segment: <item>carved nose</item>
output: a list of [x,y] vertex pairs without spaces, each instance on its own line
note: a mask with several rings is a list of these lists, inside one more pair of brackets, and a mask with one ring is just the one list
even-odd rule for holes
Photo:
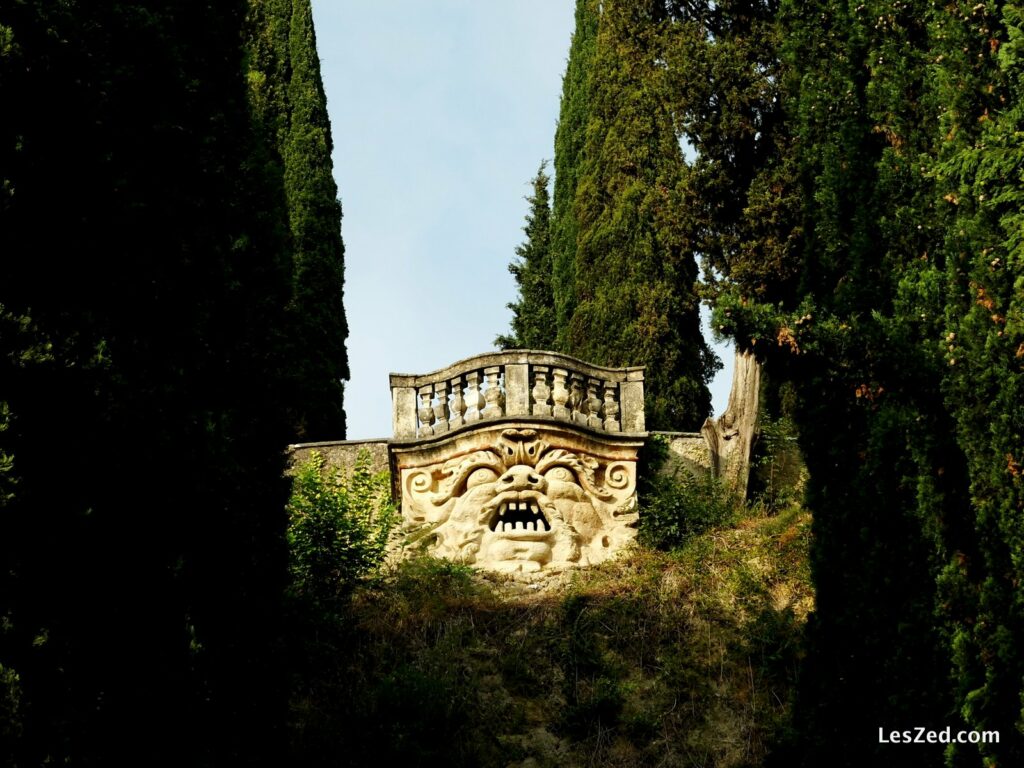
[[523,466],[517,466],[512,468],[499,478],[499,486],[502,491],[511,490],[515,491],[526,490],[542,490],[544,485],[544,480],[529,467]]

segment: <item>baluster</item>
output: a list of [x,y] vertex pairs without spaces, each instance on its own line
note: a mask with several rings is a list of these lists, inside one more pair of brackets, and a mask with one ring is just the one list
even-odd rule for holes
[[554,382],[554,386],[552,396],[554,404],[553,409],[553,414],[556,418],[565,419],[570,419],[570,411],[565,407],[569,399],[569,393],[566,387],[566,379],[569,372],[565,369],[555,368],[552,370]]
[[582,378],[581,374],[575,372],[570,374],[570,393],[569,404],[571,412],[571,420],[577,423],[586,424],[586,414],[581,411],[581,407],[584,401]]
[[600,429],[602,425],[601,419],[599,414],[601,405],[601,401],[597,394],[597,390],[601,383],[598,379],[588,379],[585,403],[585,411],[587,415],[587,426],[597,429]]
[[450,428],[454,429],[461,426],[465,423],[464,416],[466,409],[466,404],[463,395],[463,389],[462,376],[451,379],[452,397],[451,411],[449,421]]
[[435,435],[449,431],[448,381],[441,381],[434,384],[434,391],[438,400],[433,407],[435,418],[433,429]]
[[618,419],[620,409],[619,404],[616,398],[618,389],[618,385],[615,382],[609,381],[604,382],[604,404],[602,408],[602,414],[604,418],[604,429],[609,432],[617,432],[621,430],[621,425]]
[[481,415],[484,419],[499,418],[504,415],[505,398],[498,381],[501,370],[501,366],[495,366],[484,369],[484,374],[487,384],[487,388],[484,393],[486,405]]
[[420,406],[418,412],[420,423],[418,433],[421,438],[435,434],[432,425],[434,421],[434,412],[431,401],[433,394],[433,387],[430,385],[419,388],[418,393],[420,401]]
[[550,417],[552,413],[551,405],[548,404],[551,393],[551,389],[548,385],[547,380],[548,366],[534,366],[533,371],[535,382],[532,391],[533,400],[532,413],[535,416]]
[[465,423],[471,423],[481,420],[481,409],[485,403],[484,399],[480,392],[480,375],[479,371],[474,371],[466,374],[466,387],[465,396],[467,407],[464,416]]

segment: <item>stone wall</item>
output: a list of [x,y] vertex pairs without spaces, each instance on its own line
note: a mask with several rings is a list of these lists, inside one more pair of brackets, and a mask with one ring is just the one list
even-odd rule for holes
[[371,472],[376,473],[390,470],[388,446],[388,439],[376,439],[345,441],[332,441],[289,445],[289,469],[308,460],[313,452],[317,452],[324,456],[326,465],[349,475],[354,468],[359,452],[368,451],[371,462],[370,466]]
[[714,473],[713,462],[710,448],[704,436],[700,433],[669,432],[653,431],[649,435],[660,437],[668,442],[668,454],[665,461],[660,470],[662,474],[675,476],[684,471],[695,476]]

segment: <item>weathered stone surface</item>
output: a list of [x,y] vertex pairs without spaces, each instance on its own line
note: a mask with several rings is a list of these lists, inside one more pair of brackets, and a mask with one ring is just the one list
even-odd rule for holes
[[623,415],[622,428],[623,432],[641,432],[645,431],[644,396],[643,383],[636,381],[628,381],[620,383],[620,402]]
[[500,571],[527,572],[602,562],[630,543],[636,536],[636,455],[643,442],[642,436],[599,435],[549,421],[503,419],[444,437],[404,445],[391,443],[391,451],[399,482],[402,515],[407,529],[433,527],[428,551],[437,556]]
[[428,374],[390,374],[395,440],[402,441],[435,436],[483,421],[509,417],[537,417],[572,423],[600,432],[644,433],[644,372],[642,367],[612,368],[596,366],[559,353],[530,350],[511,350],[477,355]]
[[345,441],[334,441],[289,445],[289,467],[292,468],[308,460],[313,452],[317,452],[324,456],[326,466],[350,474],[361,451],[367,451],[370,457],[370,472],[377,473],[389,470],[389,462],[388,441],[384,439],[373,439],[369,440]]
[[417,431],[417,393],[415,388],[411,386],[392,386],[393,414],[393,432],[395,439],[411,439],[416,437]]
[[530,395],[529,366],[525,364],[511,364],[504,365],[504,374],[505,380],[504,385],[506,392],[506,412],[508,416],[527,416],[530,412]]
[[668,443],[668,454],[659,471],[664,474],[677,477],[681,471],[694,476],[707,475],[713,474],[714,470],[710,448],[704,436],[700,433],[660,432],[650,432],[652,436],[662,436]]

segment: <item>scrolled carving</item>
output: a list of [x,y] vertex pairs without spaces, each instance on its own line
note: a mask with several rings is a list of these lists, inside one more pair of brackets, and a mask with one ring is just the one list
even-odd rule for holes
[[407,475],[405,485],[407,493],[418,494],[428,493],[432,490],[433,482],[430,472],[421,471],[413,471]]
[[631,465],[625,462],[616,462],[608,465],[605,470],[605,485],[610,488],[620,491],[635,486],[635,464]]

